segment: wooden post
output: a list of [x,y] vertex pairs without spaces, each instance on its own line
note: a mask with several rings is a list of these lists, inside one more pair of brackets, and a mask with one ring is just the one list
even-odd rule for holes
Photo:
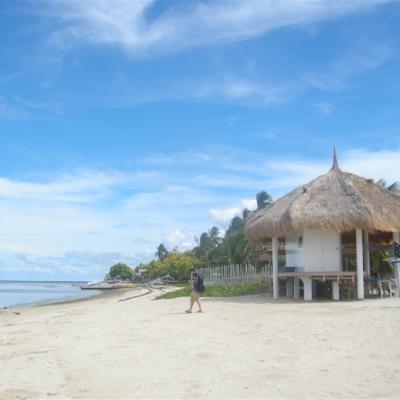
[[[397,264],[394,264],[395,273],[396,291],[396,296],[399,297],[400,297],[400,265],[399,263],[395,263]],[[400,244],[400,232],[394,232],[393,235],[393,241],[399,244]]]
[[357,299],[362,300],[360,299],[364,299],[364,287],[363,264],[363,234],[362,229],[358,228],[356,230],[356,242],[357,264]]
[[272,254],[273,274],[273,298],[278,300],[279,296],[279,291],[278,270],[278,240],[275,236],[273,239],[272,237]]

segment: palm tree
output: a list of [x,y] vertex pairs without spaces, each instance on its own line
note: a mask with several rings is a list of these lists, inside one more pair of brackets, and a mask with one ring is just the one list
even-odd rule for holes
[[211,241],[213,247],[216,247],[220,245],[223,240],[222,236],[221,238],[221,233],[219,228],[215,226],[214,226],[209,230],[209,234],[208,234]]
[[390,191],[395,195],[399,197],[400,197],[400,182],[396,181],[389,185],[386,181],[386,180],[382,178],[378,180],[377,183]]
[[266,207],[272,204],[272,198],[266,191],[262,191],[258,193],[257,193],[256,197],[257,205],[257,209],[265,208]]
[[242,217],[244,221],[245,221],[251,212],[249,209],[245,208],[244,208],[242,212]]
[[165,246],[161,243],[157,248],[155,255],[160,261],[162,261],[167,257],[169,253]]

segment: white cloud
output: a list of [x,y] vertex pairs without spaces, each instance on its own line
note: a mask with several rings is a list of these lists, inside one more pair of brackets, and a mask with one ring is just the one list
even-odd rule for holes
[[254,199],[243,199],[241,202],[242,207],[247,209],[250,210],[255,210],[257,207],[257,201]]
[[133,52],[140,53],[152,51],[161,52],[205,44],[239,40],[259,36],[277,28],[315,23],[337,18],[350,13],[368,11],[373,7],[392,2],[394,0],[354,0],[350,2],[346,0],[329,1],[323,0],[280,0],[279,2],[270,0],[226,0],[218,2],[171,2],[166,10],[150,18],[147,16],[150,10],[157,12],[158,1],[150,0],[90,0],[86,1],[74,0],[44,0],[35,3],[50,15],[63,21],[63,28],[52,39],[62,45],[74,40],[113,45],[119,45]]
[[[278,1],[264,0],[235,0],[215,2],[163,2],[152,0],[118,0],[114,1],[96,0],[81,1],[77,0],[32,0],[30,8],[59,21],[52,35],[52,44],[60,47],[63,52],[77,43],[85,43],[121,47],[129,55],[144,56],[177,51],[189,47],[234,41],[257,37],[277,28],[309,25],[358,12],[363,12],[396,0],[355,0],[351,1],[301,0],[282,0]],[[88,97],[79,103],[81,108],[87,101],[111,107],[122,107],[165,100],[223,102],[232,102],[253,106],[277,105],[290,102],[312,90],[334,91],[346,89],[355,82],[350,78],[361,73],[379,67],[393,55],[388,45],[376,45],[369,40],[367,45],[362,45],[349,51],[345,50],[347,55],[331,60],[325,70],[304,71],[301,67],[290,80],[274,79],[273,71],[268,72],[268,79],[265,74],[265,68],[250,72],[245,68],[237,73],[237,66],[231,66],[229,71],[224,68],[213,67],[213,72],[201,77],[195,74],[184,76],[178,81],[172,77],[157,80],[157,85],[139,83],[128,74],[119,70],[111,88],[106,84],[103,89],[107,92],[104,96]],[[23,104],[29,112],[47,109],[57,115],[63,115],[63,108],[55,101],[47,104],[19,99],[18,104]],[[314,107],[327,116],[333,109],[320,102]],[[115,94],[109,96],[109,89]]]
[[197,82],[191,90],[195,98],[205,98],[212,99],[215,101],[226,99],[263,104],[272,104],[284,102],[288,100],[290,96],[286,89],[260,81],[252,80],[247,80],[243,78],[228,78],[230,79],[225,79],[221,82],[207,81],[209,82]]
[[210,209],[209,212],[210,216],[214,223],[225,225],[229,223],[234,217],[242,215],[243,209],[255,210],[257,207],[257,203],[255,199],[242,199],[239,206],[231,207],[220,209]]
[[326,158],[326,161],[310,161],[302,159],[286,159],[282,158],[279,160],[272,160],[267,163],[268,182],[266,187],[274,189],[291,188],[302,185],[314,178],[327,172],[330,167],[330,160]]
[[[368,40],[366,44],[357,44],[359,47],[349,50],[346,55],[340,57],[334,61],[332,66],[326,72],[314,71],[309,72],[304,76],[300,78],[300,93],[310,89],[315,89],[328,92],[340,91],[346,89],[353,83],[354,77],[375,69],[386,63],[393,55],[393,50],[386,44],[376,44]],[[315,103],[315,108],[324,114],[329,114],[332,110],[332,105],[328,102]]]
[[400,181],[400,151],[393,150],[369,151],[361,149],[347,151],[343,160],[343,169],[344,169],[367,178],[372,178],[376,180],[383,178],[389,183],[393,183],[395,181]]
[[106,197],[111,193],[108,191],[114,187],[131,183],[140,182],[149,178],[155,174],[145,173],[127,174],[115,171],[102,171],[80,170],[73,173],[65,173],[57,176],[50,180],[39,182],[31,182],[20,180],[12,180],[8,178],[0,177],[0,199],[16,199],[34,200],[52,202],[56,201],[88,203]]
[[153,255],[158,243],[165,242],[170,248],[178,246],[182,250],[191,249],[195,244],[194,237],[197,232],[207,228],[207,204],[213,204],[215,197],[205,190],[190,186],[190,179],[185,179],[186,186],[178,183],[179,179],[176,175],[171,177],[149,171],[137,171],[131,172],[81,170],[74,173],[65,173],[48,180],[42,179],[40,183],[32,182],[32,178],[19,181],[0,177],[0,261],[6,252],[19,254],[18,262],[12,261],[13,265],[22,265],[33,272],[33,265],[38,273],[46,273],[36,265],[49,265],[54,261],[54,268],[60,274],[65,274],[58,266],[67,264],[69,269],[78,268],[81,276],[91,271],[87,264],[78,262],[75,253],[109,254],[113,253],[130,255],[132,262],[146,261]]
[[230,222],[234,217],[241,214],[242,210],[240,207],[229,207],[231,208],[219,209],[210,209],[209,212],[212,219],[215,223],[219,223],[226,224]]
[[179,229],[176,229],[172,231],[165,233],[165,239],[166,245],[170,248],[174,248],[176,247],[182,250],[189,250],[193,248],[196,244],[195,240],[195,236],[197,232],[183,228]]
[[[222,174],[214,173],[216,174],[203,175],[199,175],[195,176],[193,180],[195,184],[205,187],[216,188],[229,188],[246,189],[257,190],[265,184],[267,183],[266,179],[259,176],[252,176],[240,174],[233,174],[220,173]],[[238,165],[240,170],[240,163],[239,165]]]

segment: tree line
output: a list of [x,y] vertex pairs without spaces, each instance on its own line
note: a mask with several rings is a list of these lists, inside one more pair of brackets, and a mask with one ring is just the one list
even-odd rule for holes
[[[247,240],[244,230],[245,222],[251,211],[245,208],[240,216],[236,216],[230,221],[227,231],[223,232],[216,226],[212,226],[207,232],[203,232],[196,240],[197,243],[195,247],[188,251],[182,252],[175,248],[169,251],[162,242],[157,248],[154,260],[147,264],[140,264],[135,268],[136,272],[143,272],[151,278],[168,275],[179,281],[183,281],[187,279],[188,273],[191,267],[207,267],[222,266],[232,264],[236,264],[257,263],[258,252],[258,248]],[[257,209],[265,208],[272,203],[272,197],[265,191],[261,191],[256,195]]]

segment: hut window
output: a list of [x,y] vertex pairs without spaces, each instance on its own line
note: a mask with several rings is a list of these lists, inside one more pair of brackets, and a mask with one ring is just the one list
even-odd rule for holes
[[298,247],[301,248],[303,247],[303,237],[301,236],[299,236],[298,241]]

